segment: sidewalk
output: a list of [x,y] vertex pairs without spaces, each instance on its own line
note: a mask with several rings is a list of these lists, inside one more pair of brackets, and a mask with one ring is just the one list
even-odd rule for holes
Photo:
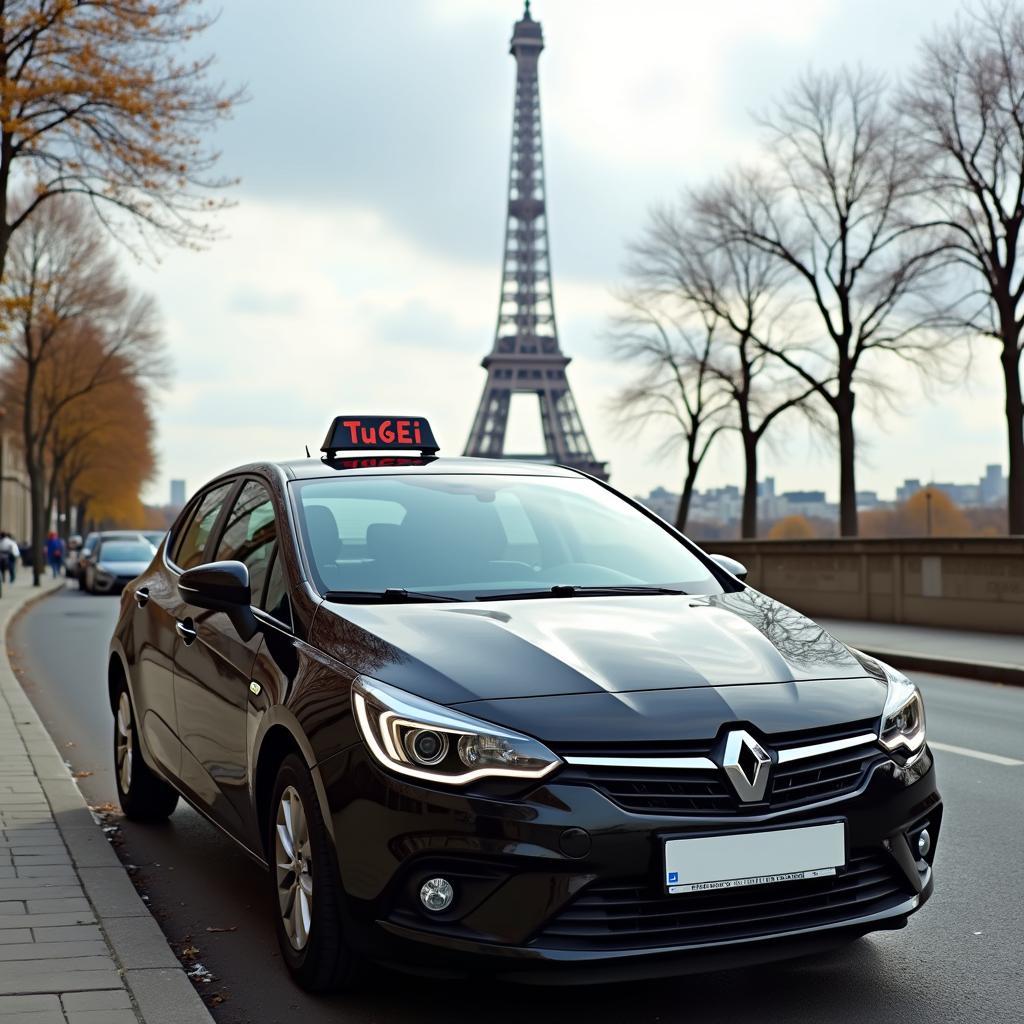
[[4,585],[0,606],[0,714],[0,1024],[211,1024],[211,1017],[132,884],[9,666],[5,642],[8,622],[29,601],[64,584],[47,579],[41,589],[32,588],[30,574],[23,572],[14,585]]
[[820,624],[840,640],[899,667],[967,677],[1024,686],[1024,622],[1020,634],[993,633],[899,624],[831,619],[819,619]]

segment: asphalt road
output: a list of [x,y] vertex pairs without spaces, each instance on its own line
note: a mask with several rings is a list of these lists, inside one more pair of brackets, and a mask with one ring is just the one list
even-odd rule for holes
[[[701,1022],[705,1024],[890,1021],[933,1022],[1008,1022],[1024,1020],[1024,766],[983,759],[977,753],[1024,761],[1024,690],[936,676],[920,676],[927,703],[930,741],[975,752],[970,754],[941,749],[936,752],[946,812],[937,860],[935,896],[904,931],[876,934],[830,956],[738,972],[623,985],[555,989],[438,983],[377,971],[368,973],[361,992],[343,997],[313,998],[295,989],[278,961],[262,872],[194,812],[182,805],[165,826],[144,827],[122,822],[120,850],[172,944],[196,947],[195,957],[217,979],[200,987],[204,995],[224,997],[211,1011],[221,1024],[321,1024],[340,1022],[448,1024],[529,1020],[531,1024],[564,1024],[565,1020],[601,1022]],[[116,801],[111,764],[112,721],[106,699],[105,654],[118,600],[68,590],[34,606],[12,629],[11,655],[22,681],[47,727],[75,770],[94,773],[79,781],[91,805]]]

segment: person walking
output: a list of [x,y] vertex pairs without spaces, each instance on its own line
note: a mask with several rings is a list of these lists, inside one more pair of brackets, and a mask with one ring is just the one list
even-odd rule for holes
[[9,581],[13,583],[15,578],[17,562],[20,556],[20,548],[8,532],[4,531],[0,535],[0,580],[7,574]]
[[48,536],[46,544],[46,555],[54,578],[59,578],[63,564],[64,544],[55,531],[51,531]]

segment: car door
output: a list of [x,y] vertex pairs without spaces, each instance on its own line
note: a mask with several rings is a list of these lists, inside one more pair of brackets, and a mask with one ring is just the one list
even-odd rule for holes
[[[247,771],[246,721],[252,669],[261,640],[259,633],[247,641],[242,639],[226,614],[184,605],[177,625],[180,641],[175,654],[175,700],[182,746],[181,782],[217,822],[247,845],[251,845],[252,828]],[[211,560],[239,560],[248,566],[254,604],[260,600],[276,537],[275,510],[266,484],[250,478],[236,492],[220,529],[220,535]]]
[[180,770],[180,744],[174,690],[174,656],[179,640],[175,626],[184,606],[177,589],[177,562],[186,567],[201,563],[234,482],[216,486],[200,494],[185,511],[173,530],[163,558],[157,559],[131,587],[131,597],[135,605],[132,615],[133,649],[136,661],[133,672],[135,710],[147,752],[169,774],[176,778]]

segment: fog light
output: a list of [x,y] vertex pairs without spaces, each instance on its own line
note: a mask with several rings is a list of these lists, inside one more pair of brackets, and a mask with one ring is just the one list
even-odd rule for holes
[[930,834],[927,829],[923,829],[918,835],[917,840],[917,848],[918,856],[923,859],[927,856],[931,849],[932,842]]
[[454,897],[454,890],[452,884],[444,878],[432,878],[425,882],[420,889],[420,898],[423,905],[427,910],[434,912],[441,912],[450,906]]

